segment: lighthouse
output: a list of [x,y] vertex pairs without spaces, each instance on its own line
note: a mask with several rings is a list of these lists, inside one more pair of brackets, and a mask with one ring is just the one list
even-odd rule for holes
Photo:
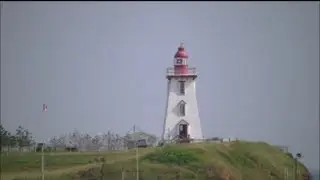
[[196,68],[190,68],[188,65],[188,55],[182,43],[178,48],[178,50],[174,57],[173,67],[167,68],[166,76],[167,80],[167,101],[162,135],[162,139],[164,142],[168,141],[187,140],[189,143],[191,139],[192,140],[197,141],[203,138],[199,113],[196,95],[196,80],[198,76],[197,73]]

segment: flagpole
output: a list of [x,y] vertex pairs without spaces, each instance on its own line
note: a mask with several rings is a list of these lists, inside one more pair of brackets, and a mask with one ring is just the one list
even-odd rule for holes
[[136,157],[136,172],[137,170],[136,175],[137,180],[139,180],[139,166],[138,151],[138,142],[136,138],[135,137],[135,129],[136,129],[134,124],[133,129],[133,138],[135,143]]
[[[44,148],[45,142],[43,139],[43,142],[41,150],[41,168],[42,180],[44,180]],[[45,104],[43,104],[43,112],[44,114],[47,110],[47,105]]]
[[44,141],[43,141],[41,153],[41,168],[42,180],[44,180]]
[[137,180],[139,180],[139,164],[138,151],[138,145],[136,141],[136,166],[137,170],[136,168],[137,172]]

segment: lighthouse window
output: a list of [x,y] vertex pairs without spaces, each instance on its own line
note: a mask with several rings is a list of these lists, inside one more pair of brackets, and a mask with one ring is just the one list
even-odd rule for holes
[[185,92],[185,82],[183,81],[179,81],[179,88],[180,94],[183,94],[184,96]]
[[185,116],[185,103],[181,103],[180,106],[180,116]]

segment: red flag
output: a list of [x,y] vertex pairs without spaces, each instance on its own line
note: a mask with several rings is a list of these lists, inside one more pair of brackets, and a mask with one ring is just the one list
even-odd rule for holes
[[43,112],[46,112],[48,109],[46,104],[43,104]]

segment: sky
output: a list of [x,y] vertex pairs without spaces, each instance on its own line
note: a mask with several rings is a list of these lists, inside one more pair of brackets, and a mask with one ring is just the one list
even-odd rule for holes
[[[319,168],[319,6],[318,2],[159,2],[2,2],[1,17],[1,123],[12,132],[20,125],[30,130],[38,142],[76,129],[93,135],[102,132],[126,133],[135,125],[144,131],[160,136],[165,115],[167,82],[165,77],[166,69],[173,65],[173,56],[182,41],[189,55],[189,67],[196,67],[199,74],[197,81],[197,97],[204,137],[233,137],[254,141],[265,141],[272,144],[288,146],[290,151],[294,153],[300,152],[305,156],[301,159],[310,168]],[[42,113],[42,103],[48,104],[48,112]]]

